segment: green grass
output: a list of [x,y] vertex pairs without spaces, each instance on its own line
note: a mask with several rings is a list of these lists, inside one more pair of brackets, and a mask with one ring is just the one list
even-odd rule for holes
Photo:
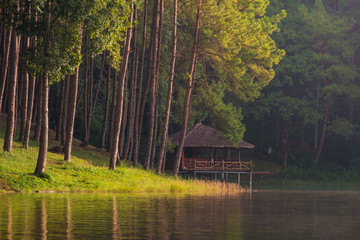
[[[142,192],[165,193],[219,194],[228,193],[237,193],[237,184],[228,184],[225,188],[220,182],[211,182],[195,180],[188,181],[165,174],[159,175],[151,171],[146,171],[142,169],[126,165],[118,166],[115,171],[107,169],[109,154],[104,150],[90,146],[85,149],[81,147],[79,141],[75,139],[71,162],[65,162],[62,155],[48,152],[46,171],[42,176],[35,176],[33,173],[35,169],[38,152],[38,143],[31,140],[29,149],[23,148],[20,142],[14,141],[12,153],[7,153],[0,149],[0,192],[6,192],[10,191],[21,192],[47,191],[64,192],[118,192],[137,193]],[[0,145],[3,146],[5,126],[5,116],[0,114]],[[49,148],[59,143],[54,140],[54,133],[50,131],[49,142]],[[15,140],[19,137],[16,135]]]

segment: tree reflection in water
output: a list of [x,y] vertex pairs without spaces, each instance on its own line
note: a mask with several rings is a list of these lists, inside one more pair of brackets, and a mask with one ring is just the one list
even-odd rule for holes
[[358,239],[360,232],[358,225],[360,221],[360,207],[358,203],[360,192],[319,192],[266,191],[255,192],[251,195],[246,193],[238,196],[200,196],[145,194],[6,194],[0,195],[0,239],[21,239],[25,240],[40,239],[156,239],[250,239],[254,240],[273,239],[281,240],[290,239],[316,239],[323,240]]

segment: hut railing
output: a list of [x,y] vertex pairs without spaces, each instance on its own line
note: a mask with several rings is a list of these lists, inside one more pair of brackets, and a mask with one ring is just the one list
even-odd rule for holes
[[202,159],[192,158],[187,158],[188,164],[188,170],[203,170],[224,171],[251,171],[252,169],[252,161],[248,162],[238,161],[223,161],[225,160],[219,161],[210,161]]

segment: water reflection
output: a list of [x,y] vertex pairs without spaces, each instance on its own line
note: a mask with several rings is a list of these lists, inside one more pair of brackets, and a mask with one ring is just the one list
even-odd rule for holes
[[73,240],[73,232],[72,234],[73,228],[72,218],[71,209],[71,205],[70,200],[68,195],[66,198],[66,224],[67,222],[66,229],[66,239],[69,240]]
[[137,194],[138,195],[113,194],[0,194],[0,239],[149,239],[286,239],[359,239],[360,233],[358,226],[360,222],[359,192],[264,191],[230,197],[205,197]]

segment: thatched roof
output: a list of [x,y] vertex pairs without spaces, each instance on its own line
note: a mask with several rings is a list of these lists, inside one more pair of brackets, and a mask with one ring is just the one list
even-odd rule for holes
[[[185,137],[184,147],[204,147],[208,148],[212,147],[217,148],[236,148],[229,141],[222,137],[223,133],[215,129],[205,125],[199,123],[194,126],[188,129],[186,133],[186,139]],[[180,131],[173,134],[169,136],[169,137],[173,144],[178,145],[181,133]],[[240,141],[237,148],[254,148],[254,145],[251,144],[244,141]]]

